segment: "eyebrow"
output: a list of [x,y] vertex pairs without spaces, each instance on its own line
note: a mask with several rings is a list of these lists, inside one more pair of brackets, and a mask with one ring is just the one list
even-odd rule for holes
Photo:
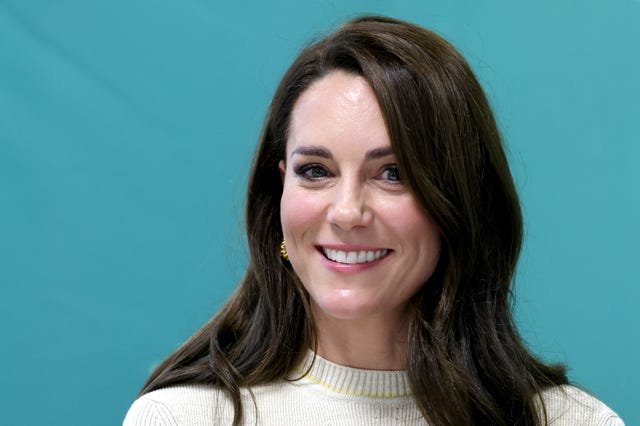
[[297,148],[292,151],[291,156],[292,158],[295,154],[309,156],[314,156],[329,159],[333,158],[333,157],[330,151],[322,147],[318,146],[302,146]]
[[[298,155],[312,156],[330,159],[334,158],[330,151],[323,147],[319,146],[302,146],[297,148],[292,151],[291,156],[292,157],[297,154]],[[386,147],[378,148],[368,151],[365,155],[365,160],[369,161],[382,158],[388,156],[393,155],[393,151],[391,147]]]
[[387,147],[379,148],[371,150],[366,153],[365,158],[367,160],[373,160],[382,158],[388,156],[393,155],[393,151],[391,147],[389,146]]

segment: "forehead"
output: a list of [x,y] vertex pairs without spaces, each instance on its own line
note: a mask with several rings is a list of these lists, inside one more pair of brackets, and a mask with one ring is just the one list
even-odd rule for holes
[[295,147],[302,144],[306,145],[345,144],[355,147],[365,144],[367,149],[390,145],[387,129],[375,95],[369,83],[362,76],[338,70],[333,71],[310,85],[300,96],[294,105],[291,118],[287,143],[287,154]]
[[346,111],[355,112],[365,112],[369,109],[378,107],[376,98],[368,82],[361,76],[341,70],[336,70],[315,81],[302,93],[295,103],[292,113],[292,122],[298,115],[324,115],[333,113],[342,114]]

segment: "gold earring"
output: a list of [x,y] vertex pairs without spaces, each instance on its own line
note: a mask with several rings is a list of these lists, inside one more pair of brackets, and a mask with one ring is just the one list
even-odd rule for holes
[[280,255],[283,259],[288,261],[289,260],[287,251],[285,241],[283,240],[280,245]]

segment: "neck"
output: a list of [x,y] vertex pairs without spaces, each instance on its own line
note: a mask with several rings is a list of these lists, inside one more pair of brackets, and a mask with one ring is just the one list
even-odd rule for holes
[[332,362],[345,366],[363,369],[378,370],[406,370],[406,351],[408,326],[406,321],[391,321],[385,316],[354,320],[346,320],[329,317],[325,315],[314,315],[314,319],[318,340],[317,354]]

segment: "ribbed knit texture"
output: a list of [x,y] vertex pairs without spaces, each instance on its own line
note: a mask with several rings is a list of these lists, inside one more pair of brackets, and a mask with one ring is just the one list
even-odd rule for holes
[[330,395],[339,394],[353,396],[371,397],[383,399],[388,398],[409,397],[411,393],[408,377],[405,371],[366,370],[362,369],[349,368],[333,363],[318,356],[313,357],[313,353],[309,353],[302,364],[290,376],[291,380],[305,375],[301,383],[313,383],[328,391]]
[[[406,372],[355,369],[335,364],[310,353],[299,367],[291,373],[289,380],[253,387],[254,403],[248,390],[243,390],[244,424],[268,426],[311,425],[426,425],[412,398]],[[123,426],[191,426],[230,425],[233,418],[233,407],[227,395],[218,388],[199,385],[182,385],[154,391],[139,398],[130,408],[124,421]],[[543,396],[551,426],[585,425],[590,426],[624,426],[623,422],[606,405],[575,387],[565,386],[544,391]]]

